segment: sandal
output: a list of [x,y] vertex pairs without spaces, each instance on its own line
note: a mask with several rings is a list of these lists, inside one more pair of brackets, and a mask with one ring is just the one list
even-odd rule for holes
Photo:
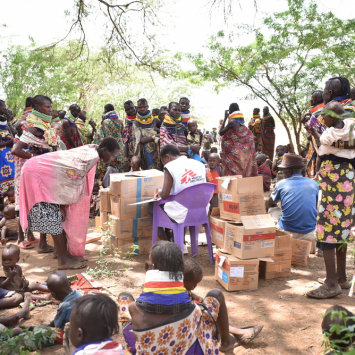
[[59,267],[58,270],[73,270],[82,269],[87,267],[87,262],[78,262],[73,265],[68,267]]
[[[347,279],[344,283],[340,283],[338,280],[339,285],[341,288],[342,289],[349,289],[351,288],[351,284]],[[320,284],[324,284],[326,278],[319,278],[318,281]]]
[[326,299],[335,297],[341,294],[342,292],[342,290],[340,286],[338,284],[338,287],[334,290],[330,291],[325,283],[323,283],[320,287],[307,293],[306,295],[309,297],[317,299]]
[[18,242],[17,246],[22,249],[30,249],[34,248],[34,246],[27,242],[23,241],[19,243]]
[[241,337],[241,341],[245,344],[249,344],[252,341],[259,335],[263,328],[263,326],[258,325],[258,326],[253,327],[255,326],[244,327],[240,329],[248,329],[252,328],[253,330],[253,335],[249,336],[247,336]]
[[30,244],[33,244],[41,242],[40,241],[40,239],[39,238],[35,238],[35,239],[31,241],[26,241]]
[[46,248],[38,248],[38,253],[41,254],[46,253],[50,253],[54,251],[54,247],[49,245],[48,244]]

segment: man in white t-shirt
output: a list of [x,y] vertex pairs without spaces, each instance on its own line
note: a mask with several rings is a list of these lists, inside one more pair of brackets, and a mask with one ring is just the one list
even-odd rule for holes
[[[170,195],[178,192],[188,187],[198,184],[206,182],[206,170],[204,164],[196,160],[187,158],[186,156],[181,156],[178,147],[173,145],[165,145],[160,152],[161,159],[164,166],[164,178],[163,187],[157,189],[154,198],[157,199],[167,199]],[[177,220],[179,215],[183,214],[183,207],[179,210],[177,202],[171,202],[168,206],[164,205],[164,210],[170,218]],[[162,227],[158,227],[158,237],[162,240],[166,240],[166,236]],[[148,215],[152,222],[153,219],[153,203],[148,204]]]

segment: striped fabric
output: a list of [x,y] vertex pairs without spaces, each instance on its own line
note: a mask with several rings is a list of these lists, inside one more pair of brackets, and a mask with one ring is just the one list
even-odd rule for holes
[[261,146],[262,152],[268,156],[270,160],[273,160],[274,152],[275,139],[275,135],[274,131],[275,125],[274,120],[270,113],[269,114],[263,117],[261,131]]
[[242,113],[239,111],[235,111],[229,115],[228,120],[231,121],[232,121],[232,120],[241,124],[242,124],[246,123],[244,121],[244,117],[243,113]]
[[[169,144],[177,146],[186,146],[187,142],[185,134],[184,135],[185,127],[182,125],[177,127],[167,125],[163,123],[160,129],[160,148],[161,150],[164,146]],[[187,153],[181,152],[182,156],[183,155]]]
[[182,121],[182,122],[184,125],[185,126],[186,126],[191,117],[191,114],[189,110],[186,111],[181,113]]
[[183,280],[183,276],[181,273],[180,279],[177,281],[170,279],[169,272],[156,270],[148,270],[146,274],[146,278],[144,288],[142,293],[139,298],[139,301],[155,304],[168,305],[172,305],[180,303],[189,303],[190,301],[188,293],[184,287]]

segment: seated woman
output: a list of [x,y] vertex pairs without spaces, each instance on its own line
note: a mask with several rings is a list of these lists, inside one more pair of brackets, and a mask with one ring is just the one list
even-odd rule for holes
[[[146,267],[147,271],[144,290],[136,302],[131,294],[124,292],[119,295],[119,302],[120,312],[119,319],[122,323],[124,336],[127,344],[127,350],[134,354],[194,354],[198,355],[211,354],[216,354],[220,351],[224,352],[238,346],[236,338],[229,331],[228,313],[223,293],[218,289],[211,290],[204,299],[203,304],[198,304],[191,301],[183,283],[184,263],[182,253],[176,244],[165,241],[160,241],[153,246]],[[253,329],[241,329],[235,328],[236,334],[241,337],[253,336]]]

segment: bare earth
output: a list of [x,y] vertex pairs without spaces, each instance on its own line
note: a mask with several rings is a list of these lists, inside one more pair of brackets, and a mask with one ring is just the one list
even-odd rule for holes
[[[319,354],[322,350],[321,319],[326,309],[333,305],[339,304],[355,312],[354,300],[348,296],[347,290],[334,299],[324,300],[316,300],[305,297],[305,293],[318,286],[317,279],[325,276],[324,264],[323,259],[311,255],[307,267],[292,267],[292,277],[265,281],[260,279],[258,290],[246,292],[227,292],[214,278],[214,266],[209,263],[207,246],[201,246],[196,258],[203,268],[204,278],[195,291],[198,295],[205,295],[211,288],[219,288],[223,290],[226,299],[231,321],[241,327],[251,325],[264,324],[264,331],[248,346],[241,346],[225,354]],[[98,280],[116,296],[123,291],[131,292],[136,298],[141,293],[144,281],[144,262],[148,256],[137,256],[134,262],[129,262],[133,270],[123,272],[115,279],[104,279]],[[28,280],[33,281],[45,281],[49,274],[56,269],[57,264],[50,254],[39,254],[35,251],[37,247],[31,250],[22,250],[20,263]],[[39,325],[50,315],[54,316],[58,303],[54,301],[51,305],[35,309],[31,313],[31,320],[21,321],[20,325]],[[100,241],[87,245],[87,255],[90,267],[94,268],[100,246]],[[63,348],[57,345],[40,351],[42,355],[57,354],[64,354]],[[17,312],[17,308],[0,311],[0,317],[4,317]],[[348,274],[352,275],[354,271],[354,264],[353,259],[349,257],[348,264]],[[122,342],[124,337],[119,335],[115,338]],[[67,275],[73,275],[74,271],[66,271]]]

